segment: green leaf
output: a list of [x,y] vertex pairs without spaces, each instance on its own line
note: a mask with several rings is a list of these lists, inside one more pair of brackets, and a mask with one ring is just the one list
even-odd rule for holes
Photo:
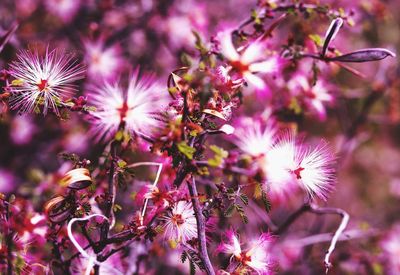
[[211,145],[210,148],[215,154],[222,157],[223,158],[224,158],[228,157],[229,153],[222,148],[219,147],[215,145]]
[[201,55],[206,55],[208,51],[208,50],[202,41],[202,40],[199,33],[195,31],[192,31],[193,35],[194,35],[196,40],[195,41],[195,45],[196,49],[198,49]]
[[244,205],[246,205],[247,206],[249,202],[249,200],[247,196],[248,195],[243,194],[239,194],[241,195],[239,196]]
[[119,130],[120,131],[117,131],[114,137],[115,140],[117,141],[121,141],[123,139],[124,135],[123,131]]
[[267,213],[268,211],[268,214],[271,210],[272,206],[270,201],[269,200],[265,191],[262,191],[262,201],[264,205],[264,207]]
[[323,39],[317,34],[310,34],[309,37],[318,47],[322,47],[323,45]]
[[190,275],[195,275],[196,271],[196,268],[194,263],[191,259],[189,262],[190,271]]
[[187,259],[187,255],[186,251],[183,251],[180,258],[181,258],[181,262],[184,263]]
[[21,79],[16,79],[12,81],[11,84],[13,86],[22,86],[24,83],[25,82]]
[[207,160],[208,165],[215,168],[215,167],[219,167],[222,163],[223,159],[217,156],[214,156],[216,157]]
[[224,215],[226,217],[231,217],[235,208],[234,204],[232,204],[225,210]]
[[125,168],[127,166],[127,162],[126,162],[123,160],[118,160],[117,164],[119,168]]
[[121,210],[122,210],[122,206],[121,206],[118,204],[114,204],[113,208],[113,212],[117,212]]
[[234,204],[234,206],[237,211],[241,217],[243,221],[243,222],[247,224],[249,220],[248,219],[248,218],[245,213],[244,209],[241,205],[237,204]]
[[193,158],[193,156],[196,151],[196,149],[192,147],[191,147],[184,141],[180,142],[177,145],[178,150],[183,154],[189,159],[192,160]]

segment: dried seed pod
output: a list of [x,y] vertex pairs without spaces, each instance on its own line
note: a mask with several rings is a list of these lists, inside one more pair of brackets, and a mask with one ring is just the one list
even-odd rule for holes
[[50,221],[54,223],[61,223],[65,221],[70,217],[73,212],[73,205],[67,202],[63,196],[58,196],[48,201],[45,205],[45,212]]
[[78,190],[83,189],[91,185],[92,181],[89,170],[85,168],[78,168],[68,171],[62,180],[63,185],[66,185],[68,188]]

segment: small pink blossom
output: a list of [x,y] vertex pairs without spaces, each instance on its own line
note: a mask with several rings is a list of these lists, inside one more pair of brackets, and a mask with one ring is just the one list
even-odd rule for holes
[[79,9],[81,5],[81,0],[45,0],[44,3],[48,11],[55,16],[62,19],[65,23],[67,23],[73,20]]
[[122,56],[120,47],[117,45],[113,45],[106,47],[103,39],[99,39],[95,41],[88,40],[84,40],[85,54],[85,61],[88,66],[88,74],[91,79],[96,79],[115,80],[124,66],[124,61]]
[[271,235],[267,233],[263,233],[259,238],[249,243],[248,248],[244,250],[241,247],[240,241],[236,235],[233,230],[228,230],[225,234],[227,242],[223,242],[217,247],[217,252],[231,255],[231,261],[234,260],[240,264],[240,268],[249,268],[254,271],[258,274],[272,274],[272,270],[273,264],[272,258],[270,254],[270,250],[271,244],[273,239]]
[[240,74],[243,79],[252,84],[257,90],[269,93],[269,89],[263,79],[256,75],[258,73],[272,73],[277,71],[280,63],[276,57],[271,57],[267,59],[264,58],[264,45],[259,41],[252,42],[240,52],[235,47],[233,44],[230,31],[223,31],[219,36],[221,51],[224,56],[229,62],[230,67]]
[[309,82],[305,76],[301,75],[297,75],[289,81],[288,86],[291,92],[305,102],[306,106],[310,108],[312,112],[316,114],[321,121],[326,120],[326,110],[325,105],[329,103],[333,102],[334,98],[329,92],[327,85],[321,80],[318,80],[315,85],[311,86]]
[[386,261],[387,264],[386,269],[388,273],[386,274],[392,275],[399,274],[400,272],[400,224],[396,224],[387,235],[386,234],[384,238],[381,242],[380,245],[382,248]]
[[163,227],[165,239],[174,241],[178,243],[185,243],[190,240],[197,237],[197,226],[196,219],[194,215],[194,211],[190,202],[184,201],[178,201],[167,215],[163,217],[164,223]]

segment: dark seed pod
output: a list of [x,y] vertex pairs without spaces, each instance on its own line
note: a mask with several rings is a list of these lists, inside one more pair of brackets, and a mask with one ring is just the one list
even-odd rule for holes
[[65,184],[68,188],[76,190],[80,190],[85,188],[91,185],[92,181],[89,170],[85,168],[78,168],[70,171],[66,173],[66,174],[62,180],[63,184]]
[[73,205],[67,202],[63,196],[58,196],[48,201],[45,206],[45,212],[49,220],[53,223],[61,223],[65,221],[70,217],[73,212]]
[[349,62],[353,62],[357,63],[364,62],[375,61],[383,59],[387,57],[396,57],[396,54],[386,49],[380,48],[370,48],[368,49],[363,49],[346,54],[328,59],[328,60],[332,61]]

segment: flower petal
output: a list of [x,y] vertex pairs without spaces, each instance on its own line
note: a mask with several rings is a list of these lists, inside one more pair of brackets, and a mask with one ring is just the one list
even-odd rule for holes
[[233,61],[239,60],[239,55],[234,46],[232,42],[231,32],[229,31],[224,31],[226,32],[222,32],[219,36],[220,40],[221,51],[222,53],[228,60]]
[[279,66],[278,61],[276,58],[270,58],[266,60],[261,62],[254,63],[249,66],[249,70],[252,72],[271,73],[275,72],[277,71]]
[[251,44],[245,49],[241,58],[241,62],[244,64],[250,64],[255,62],[260,59],[261,56],[262,58],[262,55],[264,47],[261,43],[257,42],[255,42]]
[[254,86],[259,90],[264,90],[266,87],[266,85],[264,81],[259,77],[255,75],[250,72],[245,72],[243,75],[245,80]]

